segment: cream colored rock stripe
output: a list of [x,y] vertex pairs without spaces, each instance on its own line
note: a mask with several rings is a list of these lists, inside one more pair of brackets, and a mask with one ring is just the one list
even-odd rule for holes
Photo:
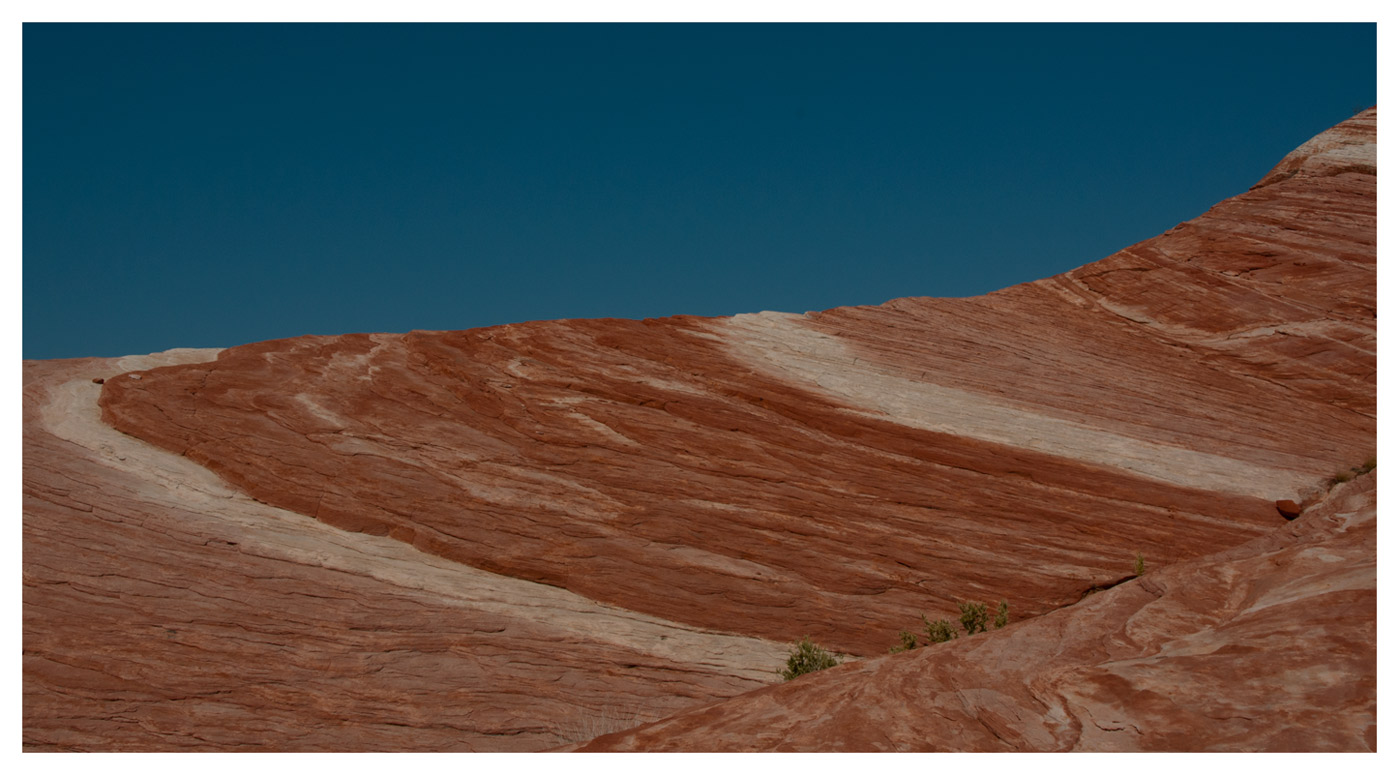
[[206,538],[237,542],[242,552],[372,578],[385,584],[432,595],[447,604],[541,622],[593,641],[609,643],[689,665],[707,667],[719,673],[770,683],[786,655],[788,646],[760,639],[713,633],[603,604],[559,588],[489,573],[425,553],[395,539],[342,531],[298,513],[263,504],[229,487],[217,475],[192,461],[110,428],[102,422],[97,402],[101,389],[89,377],[111,378],[128,371],[212,361],[219,349],[179,349],[145,356],[128,356],[115,361],[103,374],[98,366],[91,376],[69,381],[55,388],[40,414],[42,426],[54,435],[89,450],[96,461],[112,469],[136,476],[143,483],[139,496],[153,505],[182,511],[182,530],[207,534]]
[[894,422],[917,428],[1011,446],[1125,471],[1171,484],[1270,500],[1294,497],[1315,478],[1299,472],[1269,468],[1208,453],[1169,446],[1033,412],[996,401],[987,396],[880,372],[873,367],[851,368],[859,357],[841,339],[808,326],[801,315],[765,312],[715,320],[719,338],[732,357],[769,376],[857,408],[860,415]]

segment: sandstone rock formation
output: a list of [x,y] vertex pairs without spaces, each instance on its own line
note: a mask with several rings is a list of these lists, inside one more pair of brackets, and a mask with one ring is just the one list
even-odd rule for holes
[[559,589],[485,573],[423,553],[392,539],[343,532],[302,515],[261,504],[231,489],[204,468],[102,425],[91,377],[213,357],[211,351],[176,351],[151,357],[25,363],[24,468],[24,745],[27,750],[205,751],[531,751],[589,738],[771,682],[785,649],[756,639],[712,634],[601,605]]
[[[146,362],[103,360],[25,364],[25,741],[28,748],[543,748],[570,741],[558,726],[567,713],[642,698],[647,717],[751,690],[775,679],[784,643],[804,635],[853,655],[878,656],[921,615],[950,616],[960,600],[1009,601],[1016,627],[933,649],[860,662],[599,741],[598,746],[676,748],[1292,748],[1234,723],[1202,723],[1182,698],[1232,669],[1266,675],[1282,641],[1322,649],[1297,658],[1288,702],[1271,712],[1243,687],[1214,707],[1284,726],[1320,712],[1341,727],[1300,747],[1374,748],[1374,538],[1363,517],[1336,531],[1326,515],[1367,513],[1356,484],[1287,524],[1275,502],[1317,503],[1324,479],[1375,454],[1375,108],[1302,145],[1251,190],[1166,233],[1067,274],[971,299],[909,299],[802,315],[535,322],[467,331],[303,337]],[[1325,577],[1351,627],[1313,636],[1304,598],[1268,607],[1269,597]],[[851,704],[868,689],[943,714],[944,722],[891,727]],[[1127,577],[1139,552],[1153,572],[1080,603],[1087,593]],[[1117,661],[1164,666],[1171,680]]]
[[1007,628],[884,658],[853,663],[683,713],[639,729],[600,737],[582,750],[701,751],[732,748],[753,751],[1376,751],[1376,510],[1374,473],[1344,485],[1296,521],[1233,549],[1156,570],[1071,606]]

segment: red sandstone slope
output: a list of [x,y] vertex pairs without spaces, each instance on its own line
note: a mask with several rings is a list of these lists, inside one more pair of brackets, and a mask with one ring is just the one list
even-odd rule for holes
[[[582,748],[593,751],[1376,751],[1376,479],[1370,474],[1339,486],[1297,520],[1231,549],[1160,568],[1069,607],[999,630],[909,652],[847,665],[680,714],[640,729],[602,737]],[[1206,359],[1316,400],[1374,418],[1374,282],[1358,282],[1323,249],[1352,229],[1374,229],[1374,108],[1295,150],[1248,195],[1224,203],[1199,219],[1097,264],[1035,285],[1082,296],[1131,320],[1217,351]],[[1268,278],[1292,312],[1265,317],[1242,306],[1220,307],[1213,291],[1167,281],[1202,268],[1234,278]],[[891,337],[867,353],[885,354],[890,368],[918,369]],[[1374,263],[1374,250],[1343,259]],[[1199,301],[1186,307],[1172,286]],[[1262,426],[1260,439],[1288,431]],[[1205,246],[1232,246],[1233,252],[1201,250]]]
[[1343,486],[1298,519],[1240,547],[1157,570],[1070,607],[1007,628],[901,654],[849,664],[680,714],[638,729],[602,737],[581,748],[594,751],[1376,751],[1376,481],[1372,473]]
[[[1266,552],[1289,530],[1272,505],[1373,454],[1375,441],[1375,109],[1305,143],[1253,189],[1170,232],[1068,274],[972,299],[910,299],[799,316],[768,313],[724,319],[551,321],[467,331],[295,338],[206,354],[25,364],[25,747],[31,749],[541,749],[750,690],[777,677],[783,642],[805,634],[849,652],[877,656],[922,614],[950,616],[958,599],[1011,600],[1013,628],[933,650],[873,660],[696,711],[599,746],[678,748],[1001,748],[1193,748],[1290,746],[1240,722],[1199,723],[1231,708],[1289,730],[1306,714],[1338,731],[1304,746],[1362,750],[1374,737],[1374,545],[1365,518]],[[906,726],[882,743],[879,714],[946,711],[950,727]],[[1293,661],[1275,684],[1220,684],[1225,675],[1270,675],[1265,650]],[[1075,606],[1088,589],[1124,578],[1141,551],[1154,573]],[[1204,681],[1224,687],[1211,709],[1180,702]],[[1315,602],[1338,605],[1336,628],[1315,632]],[[862,716],[841,698],[901,698]],[[804,687],[811,687],[812,737],[776,717],[806,719]],[[936,655],[955,653],[968,684]],[[1139,732],[1098,735],[1121,720]]]
[[158,356],[25,363],[24,452],[23,745],[29,751],[533,751],[581,740],[769,683],[783,646],[709,633],[606,607],[556,589],[487,574],[427,555],[393,540],[339,531],[306,517],[264,506],[230,490],[208,471],[100,424],[94,377],[111,377],[138,367],[213,357],[211,352],[173,352]]
[[808,633],[844,651],[878,654],[922,612],[947,613],[955,600],[1008,598],[1016,616],[1035,615],[1074,602],[1091,586],[1123,577],[1137,551],[1160,565],[1235,546],[1276,525],[1275,499],[1294,498],[1327,475],[1374,452],[1374,175],[1348,149],[1374,147],[1373,109],[1331,130],[1254,189],[1167,233],[1071,273],[974,299],[902,299],[874,308],[845,308],[804,316],[772,314],[715,319],[549,321],[466,331],[297,338],[228,349],[214,362],[155,369],[109,381],[103,391],[104,418],[117,428],[202,463],[256,498],[351,530],[388,535],[452,560],[692,625],[786,640]]

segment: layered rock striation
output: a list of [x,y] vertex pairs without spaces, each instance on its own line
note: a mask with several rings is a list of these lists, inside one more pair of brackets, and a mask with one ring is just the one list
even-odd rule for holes
[[[104,418],[116,428],[203,464],[254,498],[349,530],[389,536],[464,565],[565,588],[596,600],[690,624],[786,640],[809,634],[846,652],[882,652],[901,624],[967,599],[1007,599],[1020,617],[1050,611],[1127,572],[1136,553],[1165,564],[1240,544],[1278,522],[1275,499],[1296,499],[1321,478],[1370,456],[1374,448],[1374,175],[1355,168],[1355,152],[1337,169],[1320,150],[1293,175],[1266,183],[1165,234],[1071,273],[974,299],[912,299],[806,315],[765,313],[717,319],[548,321],[466,331],[297,338],[228,349],[212,362],[131,373],[103,386]],[[1370,112],[1334,131],[1342,144],[1375,123]]]
[[[280,700],[287,711],[310,702],[329,726],[350,689],[315,678],[431,655],[467,673],[450,699],[424,688],[433,669],[376,670],[383,687],[338,734],[291,738],[233,724],[210,746],[343,747],[363,728],[381,731],[361,748],[447,748],[447,739],[488,747],[541,748],[569,740],[535,721],[635,694],[662,711],[740,693],[776,678],[782,643],[806,635],[851,655],[880,655],[923,615],[951,617],[959,600],[1008,601],[1018,627],[984,637],[1010,661],[1084,616],[1086,595],[1127,579],[1140,552],[1152,569],[1225,568],[1221,553],[1274,541],[1287,524],[1275,501],[1317,505],[1326,478],[1375,454],[1375,108],[1309,140],[1249,191],[1166,233],[1066,274],[970,299],[911,298],[803,315],[764,313],[723,318],[546,321],[465,331],[301,337],[149,362],[26,363],[26,745],[102,747],[119,728],[132,748],[191,741],[138,718],[121,692],[88,692],[82,724],[59,722],[59,711],[90,679],[63,666],[108,673],[135,658],[100,648],[84,614],[110,600],[154,602],[122,594],[124,580],[162,574],[166,607],[126,609],[101,636],[145,643],[142,628],[200,601],[206,628],[252,619],[263,638],[184,647],[159,659],[171,687],[145,696],[148,710],[200,681],[192,665],[271,665],[271,655],[325,638],[318,662],[284,664],[278,682],[312,682],[319,693]],[[1183,738],[1093,735],[1084,704],[1130,705],[1147,696],[1106,691],[1098,700],[1054,701],[1025,689],[1043,680],[1025,672],[978,680],[1017,714],[1065,719],[1017,726],[1008,748],[1211,748]],[[1357,720],[1374,711],[1374,597],[1344,603],[1370,630],[1347,644],[1362,656],[1317,657],[1312,670],[1362,684],[1347,701],[1346,733],[1318,745],[1362,749]],[[519,636],[500,645],[579,639],[567,669],[547,647],[488,666],[489,640],[445,625],[480,620]],[[403,583],[379,571],[381,560],[440,580],[414,593],[413,617],[392,628],[408,646],[390,646],[364,606],[402,616]],[[679,731],[725,727],[709,710],[679,728],[662,724],[611,746],[706,748]],[[406,715],[428,727],[427,701],[465,713],[483,703],[513,721],[453,722],[437,733],[389,728]],[[890,689],[880,670],[931,673],[932,652],[863,662],[831,673]],[[117,438],[179,476],[125,469],[100,445],[93,401]],[[1235,628],[1250,564],[1222,576],[1223,598],[1202,633]],[[1151,602],[1107,606],[1149,583],[1151,576],[1091,600],[1109,632]],[[940,728],[911,728],[887,748],[982,748]],[[823,747],[817,740],[728,729],[722,748]],[[242,525],[232,543],[303,548],[273,560],[194,540]],[[1099,671],[1105,655],[1080,647],[1059,649],[1055,670]],[[768,714],[788,714],[802,682],[756,694]],[[1166,630],[1110,654],[1148,660],[1167,645]],[[1273,607],[1280,640],[1305,627],[1298,607]],[[237,713],[211,706],[182,729],[193,735]],[[872,733],[827,739],[826,748],[885,748]],[[538,611],[480,603],[494,595],[549,599]],[[324,594],[330,613],[313,639],[301,624]],[[1256,663],[1266,638],[1222,636]],[[95,547],[79,565],[101,570],[73,587],[74,547]],[[597,636],[594,616],[607,633],[631,632],[611,616],[648,623],[647,635]],[[955,673],[937,673],[937,709],[957,690]],[[1303,693],[1292,711],[1328,708],[1329,696]],[[92,423],[80,433],[62,430],[80,405]],[[267,540],[271,526],[294,525],[297,538]],[[263,518],[226,518],[230,499]],[[563,631],[544,610],[579,613]],[[753,707],[715,705],[756,725]],[[941,651],[980,656],[973,638]],[[263,696],[254,691],[233,704],[251,714]],[[220,594],[192,593],[204,578],[218,580]],[[1304,574],[1311,556],[1302,553],[1286,573]],[[1205,616],[1178,602],[1172,618]],[[1345,562],[1364,566],[1365,542]]]
[[213,351],[172,351],[158,356],[26,363],[24,433],[23,743],[31,751],[530,751],[580,741],[769,683],[785,652],[782,645],[703,631],[599,604],[557,588],[495,575],[426,554],[390,538],[343,532],[309,517],[255,502],[200,466],[101,424],[93,380],[163,364],[204,361]]
[[1150,751],[1376,751],[1376,481],[1373,473],[1340,487],[1296,521],[1238,547],[1153,571],[1064,609],[998,630],[879,659],[849,664],[682,713],[639,729],[603,736],[581,748],[587,751]]

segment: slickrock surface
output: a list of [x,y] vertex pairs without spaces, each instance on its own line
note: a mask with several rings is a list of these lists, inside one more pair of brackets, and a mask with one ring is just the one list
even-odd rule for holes
[[595,740],[583,750],[727,751],[1376,751],[1376,482],[1372,473],[1344,485],[1297,520],[1232,550],[1156,570],[1062,610],[1007,628],[891,656],[841,666]]
[[[138,359],[25,363],[25,748],[545,749],[677,711],[667,722],[597,743],[622,748],[1364,748],[1375,745],[1374,509],[1363,504],[1373,485],[1352,485],[1316,507],[1321,482],[1375,454],[1375,109],[1370,109],[1302,146],[1251,190],[1164,234],[1064,275],[969,299],[914,299],[800,315],[536,322],[465,331],[308,337]],[[804,635],[852,655],[881,656],[920,616],[954,617],[958,600],[1010,601],[1012,628],[836,670],[706,707],[774,681],[788,642]],[[939,717],[893,724],[901,702]],[[1312,508],[1290,524],[1275,507],[1281,499]],[[1151,573],[1084,599],[1128,577],[1140,552]],[[1312,738],[1280,738],[1307,717]]]
[[260,501],[316,517],[335,527],[392,537],[454,561],[687,624],[787,641],[805,635],[857,655],[880,653],[923,612],[949,614],[958,599],[1007,600],[1018,618],[1050,611],[1128,573],[1138,551],[1156,566],[1235,546],[1277,525],[1276,499],[1301,499],[1323,477],[1367,459],[1375,445],[1375,176],[1356,161],[1374,157],[1374,109],[1313,141],[1296,174],[1257,187],[1175,230],[1068,274],[973,299],[906,299],[803,316],[769,313],[714,319],[548,321],[465,331],[308,337],[229,348],[214,362],[147,370],[110,380],[102,388],[103,417],[115,427],[205,465]]
[[665,713],[769,683],[786,650],[782,645],[708,633],[600,605],[559,589],[485,573],[429,555],[393,539],[343,532],[298,514],[253,502],[199,466],[101,424],[92,377],[107,377],[160,362],[205,360],[213,351],[176,351],[147,358],[29,362],[25,364],[24,467],[24,745],[27,750],[370,750],[501,751],[545,749],[661,717]]

